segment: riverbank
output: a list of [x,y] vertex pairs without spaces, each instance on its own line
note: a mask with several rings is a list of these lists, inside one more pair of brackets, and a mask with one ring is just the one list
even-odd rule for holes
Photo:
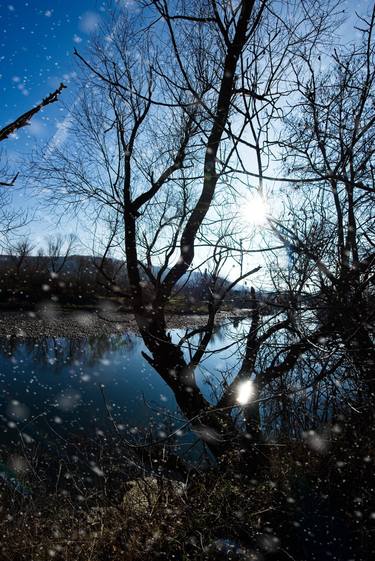
[[[80,310],[71,311],[52,307],[45,307],[37,311],[0,311],[0,337],[38,338],[43,337],[57,337],[80,338],[95,336],[106,336],[127,331],[137,332],[137,327],[133,314],[115,312],[111,310],[94,311]],[[207,316],[203,314],[180,315],[174,314],[168,317],[168,328],[175,329],[195,328],[206,324]],[[226,320],[239,319],[248,316],[249,310],[235,310],[229,311],[218,312],[217,321],[221,323]]]
[[355,433],[349,418],[341,433],[332,430],[327,453],[312,449],[306,441],[289,440],[278,446],[265,446],[263,454],[267,457],[267,468],[260,471],[255,478],[244,461],[244,455],[229,454],[217,465],[208,469],[197,469],[187,463],[179,481],[172,479],[168,467],[171,451],[170,446],[128,447],[127,441],[109,433],[95,442],[70,445],[61,439],[64,455],[43,458],[28,441],[20,443],[19,453],[11,457],[12,472],[6,467],[0,479],[0,489],[2,497],[0,558],[9,561],[45,561],[50,558],[59,561],[137,561],[149,560],[204,561],[315,561],[329,559],[367,561],[374,558],[374,521],[370,490],[373,485],[373,465],[368,453],[373,441],[373,434]]

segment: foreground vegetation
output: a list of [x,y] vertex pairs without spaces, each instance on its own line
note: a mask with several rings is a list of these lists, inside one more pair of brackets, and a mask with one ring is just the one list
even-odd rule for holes
[[354,413],[351,418],[341,419],[319,431],[306,434],[303,441],[282,440],[263,444],[262,453],[265,469],[256,474],[249,474],[244,455],[226,456],[219,465],[188,465],[173,454],[173,439],[161,445],[127,445],[125,437],[107,435],[99,441],[62,443],[60,458],[49,456],[24,443],[12,457],[13,467],[12,476],[2,471],[1,496],[1,559],[12,561],[43,561],[47,559],[87,561],[155,559],[208,560],[317,560],[330,559],[368,561],[375,553],[375,512],[373,500],[373,476],[375,452],[372,428],[366,431]]

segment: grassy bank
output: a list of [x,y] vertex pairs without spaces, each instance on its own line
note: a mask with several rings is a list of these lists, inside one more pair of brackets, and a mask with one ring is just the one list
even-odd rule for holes
[[89,447],[76,443],[66,446],[63,457],[54,458],[37,454],[37,450],[24,444],[13,459],[13,471],[18,478],[12,482],[3,477],[1,485],[1,559],[12,561],[44,561],[48,559],[87,561],[159,559],[204,560],[228,559],[254,561],[294,559],[300,561],[333,559],[363,561],[371,560],[374,551],[375,513],[373,498],[373,464],[375,451],[371,435],[353,430],[351,423],[334,424],[325,435],[324,443],[312,434],[302,442],[267,443],[263,449],[267,459],[266,467],[256,476],[244,470],[242,457],[228,456],[218,465],[203,469],[178,462],[167,446],[133,448],[114,437],[105,438]]

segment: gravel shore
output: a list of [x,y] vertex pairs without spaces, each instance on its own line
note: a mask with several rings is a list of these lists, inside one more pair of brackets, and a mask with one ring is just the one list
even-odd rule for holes
[[[99,313],[85,310],[70,311],[48,308],[36,312],[0,311],[0,337],[17,337],[24,338],[57,337],[80,338],[84,337],[109,335],[126,331],[138,331],[133,315],[125,313],[116,313],[105,311]],[[171,315],[168,319],[168,327],[179,329],[198,327],[206,323],[207,315]],[[241,317],[235,312],[219,312],[217,319],[219,323],[230,317]]]

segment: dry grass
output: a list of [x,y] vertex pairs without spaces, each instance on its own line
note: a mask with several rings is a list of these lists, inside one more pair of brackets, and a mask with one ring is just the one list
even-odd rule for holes
[[[129,469],[128,451],[119,449],[115,458],[111,444],[108,462],[102,448],[99,454],[104,476],[92,461],[90,474],[72,465],[56,463],[53,481],[50,464],[47,478],[47,460],[40,459],[20,476],[23,484],[32,487],[32,496],[25,497],[4,482],[0,483],[1,501],[0,524],[0,561],[111,561],[150,560],[213,561],[223,559],[249,561],[310,560],[309,551],[314,551],[314,544],[301,524],[313,524],[327,533],[327,551],[341,551],[351,547],[360,553],[352,555],[354,560],[368,561],[374,535],[375,522],[371,516],[375,508],[372,502],[373,465],[375,450],[372,438],[359,438],[350,431],[343,430],[339,435],[334,433],[326,449],[316,450],[307,442],[289,442],[284,445],[268,447],[269,463],[261,478],[254,480],[249,473],[244,473],[239,458],[227,457],[221,466],[203,471],[192,469],[185,474],[184,482],[172,481],[169,473],[161,471],[156,474],[144,473],[142,469],[160,461],[160,450],[148,451],[150,455],[139,468]],[[339,525],[332,525],[330,518],[338,519]],[[315,516],[311,523],[308,518],[310,511]]]

